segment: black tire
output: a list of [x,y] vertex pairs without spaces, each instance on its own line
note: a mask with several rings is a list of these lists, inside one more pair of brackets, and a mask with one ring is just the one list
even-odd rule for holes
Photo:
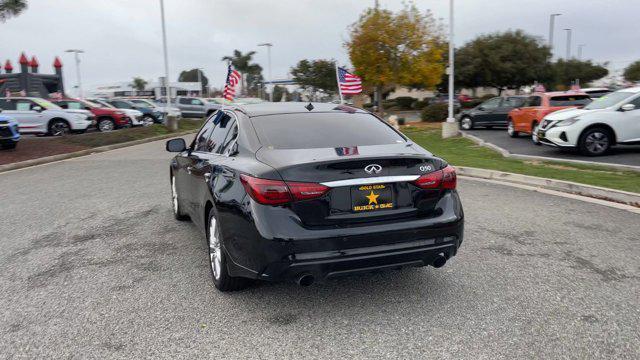
[[[223,246],[222,245],[223,241],[219,225],[216,220],[215,210],[211,209],[208,217],[206,234],[208,249],[208,261],[211,274],[214,285],[220,292],[227,292],[241,290],[250,285],[250,279],[238,277],[233,277],[229,275],[227,264],[227,257]],[[212,239],[216,245],[212,246]],[[213,230],[214,236],[210,236]],[[219,259],[218,263],[214,262]]]
[[469,116],[465,116],[460,119],[460,128],[463,130],[473,130],[475,126],[473,119]]
[[144,127],[152,125],[155,123],[156,123],[156,119],[153,116],[149,115],[144,115],[142,118],[142,126]]
[[49,123],[48,128],[48,135],[53,136],[61,136],[70,133],[71,129],[69,124],[66,120],[60,119],[54,119]]
[[581,154],[588,156],[600,156],[605,154],[609,151],[613,141],[613,136],[608,129],[596,127],[585,130],[580,136],[578,143],[578,148]]
[[533,122],[532,124],[531,131],[531,139],[533,144],[539,146],[541,146],[542,145],[537,136],[538,128],[539,124],[537,122]]
[[175,219],[179,221],[185,221],[190,220],[190,217],[183,212],[179,197],[178,195],[177,188],[175,181],[175,177],[171,174],[171,180],[172,202],[172,208]]
[[115,123],[112,119],[106,118],[101,118],[103,119],[99,119],[97,125],[96,123],[96,128],[101,132],[110,132],[116,129],[116,127]]
[[515,131],[513,123],[511,119],[508,119],[507,126],[507,132],[510,137],[514,138],[518,138],[520,135],[518,131]]

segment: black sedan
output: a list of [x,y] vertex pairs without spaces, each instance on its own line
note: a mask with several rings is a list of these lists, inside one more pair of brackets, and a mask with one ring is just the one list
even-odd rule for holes
[[526,96],[509,96],[507,97],[495,97],[488,100],[471,109],[463,111],[458,115],[460,123],[460,128],[464,130],[470,130],[478,126],[490,128],[494,126],[507,126],[508,113],[513,109],[523,106],[527,98]]
[[214,284],[221,292],[244,288],[248,278],[275,281],[292,280],[303,286],[330,278],[381,269],[424,266],[442,267],[456,253],[463,240],[463,210],[456,188],[456,173],[450,165],[414,143],[379,118],[360,109],[334,104],[267,103],[225,109],[210,116],[188,148],[182,138],[167,141],[166,150],[179,153],[169,163],[174,215],[178,220],[191,219],[204,233],[208,242],[210,266]]

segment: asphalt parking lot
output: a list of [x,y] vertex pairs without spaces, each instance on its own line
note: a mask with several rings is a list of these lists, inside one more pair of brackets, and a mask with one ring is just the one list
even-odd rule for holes
[[636,166],[640,167],[640,146],[620,146],[614,147],[608,155],[597,157],[591,157],[583,156],[574,151],[562,150],[547,146],[537,146],[532,143],[530,136],[523,135],[518,138],[510,138],[506,132],[506,128],[494,128],[492,129],[477,129],[466,131],[465,132],[480,138],[485,141],[498,146],[508,151],[513,154],[529,155],[571,160],[589,161],[613,164],[618,164]]
[[640,313],[640,216],[630,212],[565,198],[471,180],[460,180],[459,187],[466,213],[466,237],[460,253],[443,268],[408,269],[346,278],[305,288],[290,284],[258,284],[243,292],[220,294],[211,284],[204,239],[192,224],[174,221],[169,202],[168,158],[161,141],[70,160],[1,174],[3,220],[0,225],[0,347],[3,358],[183,358],[192,357],[241,358],[436,358],[453,359],[611,358],[640,359]]

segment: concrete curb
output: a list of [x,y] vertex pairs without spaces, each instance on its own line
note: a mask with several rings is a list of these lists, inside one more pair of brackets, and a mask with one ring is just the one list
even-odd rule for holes
[[55,155],[28,160],[4,165],[0,165],[0,173],[23,168],[55,162],[59,161],[108,151],[141,144],[165,139],[169,138],[178,137],[194,133],[196,131],[187,131],[185,132],[181,132],[163,135],[126,142],[87,149],[75,152]]
[[456,170],[459,175],[464,176],[515,183],[573,194],[599,199],[615,202],[637,207],[640,207],[640,194],[582,184],[566,181],[503,172],[491,170],[468,167],[463,167],[455,166]]
[[617,164],[602,163],[593,161],[569,159],[560,159],[540,156],[530,155],[514,154],[494,144],[484,141],[484,140],[473,135],[461,132],[462,137],[472,140],[477,144],[494,150],[498,152],[504,157],[522,160],[535,160],[565,163],[572,163],[597,166],[617,169],[618,170],[633,171],[640,172],[640,166]]

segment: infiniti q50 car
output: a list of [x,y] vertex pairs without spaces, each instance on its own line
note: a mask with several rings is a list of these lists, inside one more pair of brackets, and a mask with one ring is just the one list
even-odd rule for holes
[[221,292],[243,288],[249,278],[272,281],[293,280],[302,286],[340,276],[376,270],[430,265],[441,268],[456,253],[463,240],[463,210],[456,188],[456,174],[452,167],[413,142],[374,115],[359,109],[333,104],[267,103],[222,109],[209,118],[189,146],[181,139],[168,140],[166,150],[179,153],[169,163],[174,216],[179,220],[190,219],[203,231],[208,243],[209,262],[214,284]]

